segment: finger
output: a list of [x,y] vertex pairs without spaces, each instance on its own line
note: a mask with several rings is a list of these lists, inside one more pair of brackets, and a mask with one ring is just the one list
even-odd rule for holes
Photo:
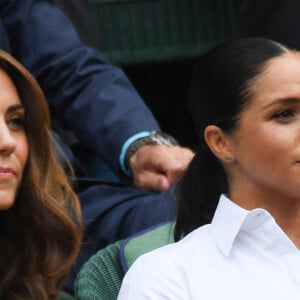
[[171,183],[168,179],[168,178],[164,176],[160,176],[158,184],[158,191],[165,191],[169,189],[171,184]]
[[156,157],[156,161],[157,165],[159,165],[160,170],[166,174],[169,179],[176,180],[180,174],[184,173],[188,166],[194,155],[194,152],[186,148],[182,148],[178,147],[168,148],[167,147],[162,149],[159,154],[157,152]]
[[134,184],[139,188],[144,190],[163,191],[168,190],[170,186],[170,182],[168,178],[164,175],[151,172],[143,172],[134,177]]

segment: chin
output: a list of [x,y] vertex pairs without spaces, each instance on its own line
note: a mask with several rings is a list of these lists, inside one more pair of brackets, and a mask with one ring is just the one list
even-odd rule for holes
[[0,211],[9,210],[15,204],[16,198],[16,189],[0,189]]
[[4,201],[2,202],[0,198],[0,211],[3,211],[8,210],[13,207],[13,206],[15,202],[14,200],[12,201]]

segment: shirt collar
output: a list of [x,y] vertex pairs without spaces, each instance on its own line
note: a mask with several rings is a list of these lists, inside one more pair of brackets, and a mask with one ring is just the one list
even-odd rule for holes
[[229,255],[235,240],[240,231],[252,229],[269,220],[273,218],[266,210],[259,208],[250,211],[243,208],[239,206],[233,202],[227,197],[225,195],[221,195],[217,208],[212,221],[212,229],[214,237],[218,246],[223,253],[227,256]]

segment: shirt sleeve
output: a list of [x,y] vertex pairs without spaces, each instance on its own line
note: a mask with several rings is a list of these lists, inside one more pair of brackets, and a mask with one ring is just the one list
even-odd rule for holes
[[153,251],[138,258],[126,274],[123,281],[118,297],[118,300],[130,300],[134,299],[139,300],[188,300],[189,297],[183,285],[184,280],[182,279],[182,275],[176,265],[166,257],[158,255],[156,251]]
[[97,50],[88,47],[81,42],[70,21],[58,8],[52,1],[42,0],[37,1],[31,0],[12,0],[8,1],[2,0],[0,10],[0,16],[8,36],[12,55],[22,62],[37,79],[45,93],[53,116],[66,128],[72,131],[81,143],[97,152],[117,173],[121,172],[119,158],[122,146],[129,138],[139,132],[156,130],[160,129],[151,112],[121,69],[108,63]]

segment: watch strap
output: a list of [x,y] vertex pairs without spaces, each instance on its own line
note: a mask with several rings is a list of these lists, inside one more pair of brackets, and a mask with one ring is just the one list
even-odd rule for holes
[[130,171],[129,161],[130,157],[138,151],[142,146],[147,145],[165,145],[170,147],[173,146],[179,145],[179,144],[175,138],[170,135],[166,133],[157,131],[152,131],[148,136],[142,137],[136,140],[129,146],[125,155],[125,159],[124,162],[126,170]]

